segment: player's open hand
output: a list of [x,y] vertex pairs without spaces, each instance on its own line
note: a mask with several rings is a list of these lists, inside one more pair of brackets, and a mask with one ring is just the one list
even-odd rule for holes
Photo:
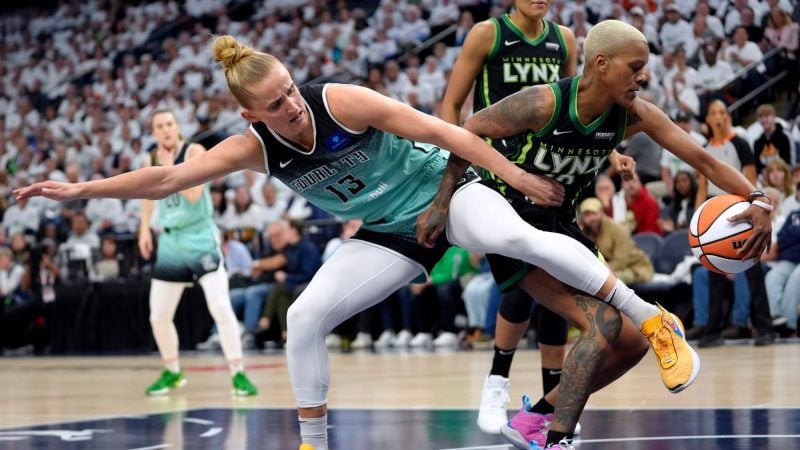
[[72,183],[67,183],[52,181],[46,181],[35,183],[26,187],[15,189],[13,194],[17,200],[39,196],[58,201],[68,201],[78,198],[78,188]]
[[418,216],[417,221],[416,235],[418,243],[423,246],[429,248],[433,248],[437,239],[445,229],[447,223],[448,207],[438,206],[435,201],[431,206]]
[[753,232],[742,248],[738,250],[737,255],[742,259],[747,259],[760,258],[762,254],[766,249],[768,252],[771,245],[771,238],[772,224],[770,212],[756,205],[751,205],[748,209],[737,215],[733,216],[728,219],[731,223],[745,220],[751,222],[753,226]]
[[514,186],[521,192],[533,203],[541,206],[554,207],[559,206],[563,203],[565,196],[565,188],[561,183],[549,177],[541,175],[526,173],[520,186]]

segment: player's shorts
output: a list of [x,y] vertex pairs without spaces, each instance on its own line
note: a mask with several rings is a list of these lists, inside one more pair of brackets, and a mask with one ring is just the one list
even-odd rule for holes
[[[391,221],[391,225],[397,229],[398,225],[403,231],[393,232],[385,232],[370,230],[369,227],[362,226],[353,238],[379,245],[402,255],[420,264],[426,271],[425,276],[429,275],[433,267],[440,260],[451,245],[446,239],[446,232],[442,232],[436,241],[434,248],[428,248],[419,244],[416,239],[416,217],[427,209],[427,205],[423,210],[419,211],[414,215],[403,218],[402,222],[398,220]],[[471,169],[466,171],[464,175],[457,183],[454,191],[469,183],[476,182],[480,180],[475,172]],[[413,281],[419,283],[424,282],[426,278],[421,276]]]
[[[561,208],[551,208],[535,205],[525,201],[513,201],[511,204],[523,220],[540,230],[562,234],[573,238],[582,244],[594,254],[600,254],[594,242],[583,234],[577,224],[575,209],[571,207]],[[535,267],[526,262],[495,254],[487,254],[486,257],[496,282],[502,292],[506,292],[512,289]]]
[[442,233],[437,240],[434,248],[427,248],[404,236],[393,234],[376,232],[363,229],[359,229],[359,231],[351,238],[375,244],[395,252],[406,257],[419,264],[424,268],[425,273],[412,282],[419,283],[424,282],[434,266],[443,256],[447,249],[451,246],[447,240],[445,234],[447,233]]
[[216,271],[221,263],[220,232],[216,225],[208,220],[199,223],[175,229],[171,228],[165,228],[158,238],[157,258],[152,278],[172,282],[192,282],[207,273]]

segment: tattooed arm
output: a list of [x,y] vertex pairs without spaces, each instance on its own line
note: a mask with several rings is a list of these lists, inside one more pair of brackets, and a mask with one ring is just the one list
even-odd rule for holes
[[553,114],[555,98],[549,86],[541,85],[528,88],[516,93],[485,109],[476,113],[468,119],[463,127],[483,138],[501,138],[511,136],[526,130],[538,130],[544,127]]
[[[500,138],[514,135],[528,129],[537,130],[545,126],[554,111],[554,97],[550,88],[543,85],[529,88],[507,97],[498,103],[475,114],[464,124],[465,128],[481,137]],[[438,192],[430,207],[419,216],[417,222],[417,239],[420,244],[432,247],[438,237],[445,228],[450,199],[458,181],[463,175],[470,163],[451,152]],[[547,177],[535,177],[539,183],[537,197],[530,197],[535,203],[547,206],[561,205],[564,198],[564,189],[561,184]]]

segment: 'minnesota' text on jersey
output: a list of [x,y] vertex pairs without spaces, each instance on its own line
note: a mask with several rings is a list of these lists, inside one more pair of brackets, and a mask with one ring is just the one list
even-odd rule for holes
[[499,18],[489,19],[495,24],[495,38],[493,46],[476,81],[474,99],[474,111],[481,110],[526,87],[558,81],[561,77],[561,67],[568,61],[568,52],[558,24],[543,19],[544,28],[540,36],[531,40],[518,28],[507,14]]
[[261,141],[264,151],[267,172],[276,177],[307,200],[325,211],[346,219],[364,218],[363,228],[374,231],[395,233],[414,240],[415,218],[429,206],[438,188],[440,176],[446,163],[447,153],[432,145],[411,141],[371,127],[362,131],[348,129],[333,117],[326,100],[327,85],[308,85],[299,88],[301,96],[305,100],[314,132],[314,148],[306,150],[279,135],[262,122],[253,123],[250,128]]
[[[554,110],[549,121],[541,130],[534,131],[530,130],[505,138],[506,144],[502,147],[506,157],[511,161],[530,173],[545,175],[553,178],[565,186],[565,206],[574,204],[581,190],[591,184],[607,157],[624,137],[627,121],[627,110],[616,103],[589,124],[583,124],[578,115],[578,87],[581,76],[566,78],[548,85],[554,96]],[[483,181],[488,184],[494,184],[503,195],[512,202],[526,199],[523,195],[492,175]]]

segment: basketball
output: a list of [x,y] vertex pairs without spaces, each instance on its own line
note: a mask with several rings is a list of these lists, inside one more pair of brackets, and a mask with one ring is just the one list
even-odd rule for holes
[[691,220],[688,237],[693,253],[707,269],[720,273],[738,273],[746,270],[755,264],[755,259],[743,260],[737,257],[737,251],[744,246],[745,242],[752,235],[752,224],[746,221],[729,222],[728,218],[736,215],[746,210],[751,205],[744,198],[734,195],[721,195],[712,198],[703,203],[695,212]]

